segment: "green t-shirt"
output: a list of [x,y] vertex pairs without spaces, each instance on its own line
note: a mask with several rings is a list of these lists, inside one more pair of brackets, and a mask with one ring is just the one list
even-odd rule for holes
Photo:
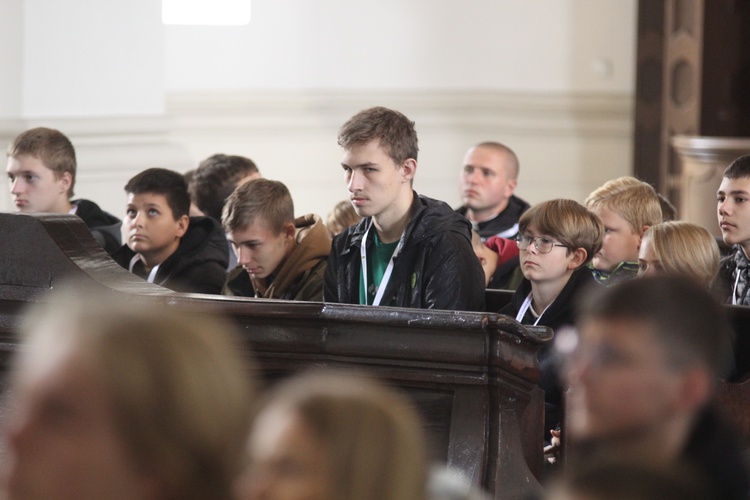
[[[390,260],[398,244],[398,241],[391,243],[382,243],[377,235],[377,231],[373,231],[373,243],[367,250],[367,270],[363,268],[360,277],[359,303],[370,305],[372,304]],[[365,301],[364,279],[363,281],[364,272],[367,272],[368,293]],[[366,242],[361,243],[366,245]]]

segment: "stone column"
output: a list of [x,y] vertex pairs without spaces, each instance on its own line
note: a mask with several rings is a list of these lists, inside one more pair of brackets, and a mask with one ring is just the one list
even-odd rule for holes
[[739,156],[750,153],[750,138],[701,137],[697,136],[673,136],[671,143],[679,158],[682,172],[679,183],[680,194],[679,215],[681,219],[701,225],[717,236],[722,236],[717,221],[716,193],[721,183],[723,172],[730,163]]

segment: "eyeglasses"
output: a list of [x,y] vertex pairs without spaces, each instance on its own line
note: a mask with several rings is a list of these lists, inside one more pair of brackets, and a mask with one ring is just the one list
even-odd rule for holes
[[519,234],[514,238],[520,250],[527,250],[530,244],[533,242],[537,250],[541,254],[546,254],[552,251],[553,247],[562,247],[567,248],[567,246],[559,243],[556,243],[548,237],[544,236],[532,237],[527,235]]

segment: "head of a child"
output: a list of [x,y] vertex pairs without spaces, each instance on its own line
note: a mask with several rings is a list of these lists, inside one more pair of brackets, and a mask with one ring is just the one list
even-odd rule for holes
[[555,199],[538,204],[526,211],[519,220],[519,235],[516,239],[520,248],[519,258],[523,275],[533,283],[557,282],[564,284],[575,270],[588,263],[601,247],[604,230],[601,222],[592,212],[577,202],[565,199]]
[[20,212],[67,213],[70,209],[69,199],[73,196],[76,171],[76,160],[75,151],[69,139],[58,130],[40,127],[28,130],[17,136],[8,147],[7,154],[8,161],[6,169],[10,184],[10,188],[16,210]]
[[640,245],[643,233],[647,228],[662,221],[661,205],[656,191],[648,184],[632,177],[620,177],[620,178],[609,181],[589,195],[585,202],[586,206],[600,218],[605,228],[605,233],[601,249],[593,258],[593,267],[603,271],[611,271],[623,262],[637,262]]
[[358,223],[362,218],[357,214],[349,200],[343,200],[336,204],[327,217],[326,225],[329,231],[330,236],[333,237],[339,234],[348,228]]
[[[568,420],[567,432],[572,439],[617,450],[638,445],[648,446],[650,451],[678,453],[686,441],[696,414],[709,403],[718,377],[724,376],[731,357],[731,328],[724,312],[705,287],[683,276],[659,275],[628,281],[602,291],[590,293],[579,312],[577,339],[573,342],[558,342],[558,347],[569,346],[570,350],[562,353],[568,365],[564,371],[571,389],[567,399],[566,416]],[[673,449],[658,448],[663,445]]]
[[193,173],[189,186],[193,201],[198,208],[205,214],[217,220],[221,219],[222,211],[225,201],[235,188],[243,183],[261,177],[260,173],[254,162],[248,158],[235,155],[216,154],[204,159]]
[[122,225],[122,236],[129,248],[140,255],[145,265],[150,268],[163,262],[176,251],[189,225],[190,199],[184,177],[177,172],[160,168],[152,168],[143,171],[129,180],[124,189],[127,195],[126,212]]
[[724,172],[722,181],[717,193],[718,211],[718,219],[724,242],[729,245],[741,245],[746,255],[750,255],[750,154],[738,158],[730,164]]
[[670,221],[654,225],[645,231],[639,255],[639,269],[638,276],[647,276],[667,273],[691,277],[698,283],[706,287],[710,286],[719,271],[720,259],[720,252],[715,239],[706,228],[684,221]]
[[23,355],[16,357],[9,390],[13,398],[4,415],[4,459],[1,464],[7,498],[145,499],[162,498],[185,499],[232,499],[230,485],[240,471],[245,437],[248,431],[253,389],[248,375],[247,352],[239,346],[230,325],[215,317],[190,313],[132,298],[125,300],[86,285],[70,289],[66,287],[29,313],[21,337],[24,342]]
[[376,107],[361,111],[348,120],[339,130],[338,143],[343,151],[342,167],[344,171],[352,203],[357,214],[363,217],[372,216],[376,217],[391,212],[393,208],[411,202],[412,192],[411,187],[417,166],[418,142],[415,124],[400,112],[382,107]]
[[243,500],[272,499],[340,500],[349,499],[386,499],[399,500],[426,498],[425,487],[426,479],[425,440],[417,411],[404,395],[359,372],[321,373],[303,373],[277,385],[255,419],[248,445],[250,464],[240,483],[238,498]]
[[265,179],[254,179],[238,187],[227,200],[223,210],[222,221],[224,229],[238,259],[238,263],[252,276],[259,278],[266,278],[277,271],[296,246],[296,231],[294,223],[294,206],[290,192],[282,182]]
[[472,245],[474,252],[478,259],[481,265],[485,275],[485,286],[489,285],[490,280],[497,269],[498,258],[498,254],[494,251],[486,246],[477,232],[472,229]]

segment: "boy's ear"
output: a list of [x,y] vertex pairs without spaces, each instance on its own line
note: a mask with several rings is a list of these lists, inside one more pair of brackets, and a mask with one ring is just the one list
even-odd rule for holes
[[713,394],[714,386],[713,378],[706,369],[698,367],[685,369],[681,378],[678,401],[683,412],[694,412],[705,405],[711,398]]
[[574,270],[582,266],[586,262],[587,256],[587,251],[583,248],[578,248],[572,251],[572,258],[568,265],[568,269]]
[[638,248],[640,251],[640,246],[642,243],[644,233],[650,228],[650,225],[643,225],[640,231],[639,236],[638,244]]
[[409,158],[402,165],[402,179],[406,182],[411,182],[416,174],[417,167],[417,163],[415,159]]
[[296,234],[296,229],[293,223],[290,222],[285,224],[283,231],[286,237],[295,238]]
[[67,197],[70,190],[70,186],[71,188],[73,178],[71,172],[63,172],[60,178],[60,184],[61,190],[60,194],[65,194]]
[[177,235],[180,239],[185,234],[189,226],[189,218],[187,215],[183,215],[176,221],[177,227]]

